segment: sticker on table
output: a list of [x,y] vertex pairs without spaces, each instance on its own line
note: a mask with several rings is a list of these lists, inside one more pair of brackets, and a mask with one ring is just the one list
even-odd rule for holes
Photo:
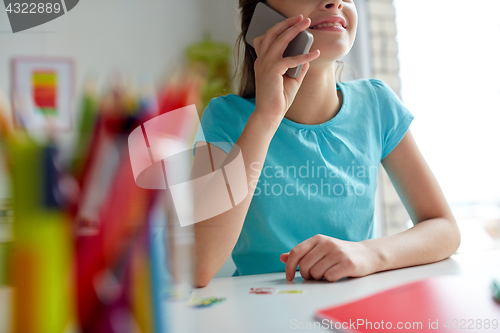
[[278,293],[281,294],[302,294],[305,292],[302,290],[279,290]]
[[275,290],[274,288],[270,287],[261,287],[259,288],[250,288],[250,294],[273,294]]
[[193,307],[201,308],[202,307],[210,307],[210,306],[224,302],[227,299],[224,297],[219,298],[217,297],[207,297],[209,298],[204,298],[200,300],[196,298],[192,298],[189,302],[189,304]]

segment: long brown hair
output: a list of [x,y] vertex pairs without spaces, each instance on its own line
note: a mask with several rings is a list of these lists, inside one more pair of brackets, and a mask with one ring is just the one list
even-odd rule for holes
[[[236,50],[238,56],[234,57],[236,70],[230,81],[232,83],[238,72],[241,72],[238,89],[238,95],[244,98],[250,98],[255,97],[255,80],[254,63],[257,57],[254,48],[246,43],[245,38],[249,25],[257,3],[261,2],[263,0],[239,0],[239,7],[241,15],[241,31],[236,41],[233,51],[233,57]],[[337,82],[340,82],[340,78],[344,67],[343,61],[337,60],[338,65],[335,70],[335,74],[339,73]],[[244,51],[244,58],[240,67],[238,63],[240,57],[240,51],[242,47]]]

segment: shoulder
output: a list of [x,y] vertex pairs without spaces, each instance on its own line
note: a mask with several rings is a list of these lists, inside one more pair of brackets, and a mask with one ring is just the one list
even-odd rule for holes
[[370,79],[366,79],[373,87],[378,88],[385,88],[389,86],[383,81],[379,79],[373,78],[368,78]]
[[365,85],[369,87],[374,105],[377,105],[381,112],[386,112],[390,110],[394,110],[405,109],[404,105],[403,105],[399,96],[395,92],[387,83],[379,79],[371,78],[369,79],[363,79]]
[[388,90],[386,89],[392,90],[384,81],[379,79],[373,78],[359,78],[361,79],[357,79],[344,82],[340,82],[342,85],[350,87],[354,89],[366,90],[366,89],[378,91],[383,90]]
[[357,79],[338,83],[341,87],[346,96],[346,97],[350,104],[359,108],[363,109],[362,115],[366,117],[366,110],[376,110],[385,103],[384,100],[388,94],[388,90],[392,91],[384,82],[378,79],[361,78]]
[[362,78],[343,82],[337,83],[342,86],[346,90],[348,94],[359,96],[364,98],[377,99],[377,96],[383,94],[385,90],[390,89],[382,80],[369,78]]
[[339,84],[356,89],[370,89],[374,86],[382,86],[386,84],[381,80],[372,78],[358,78],[360,79],[356,79],[348,81],[343,82],[339,82]]
[[246,125],[249,117],[256,107],[252,99],[246,99],[234,94],[229,94],[212,98],[203,112],[200,123],[206,141],[211,142],[226,142],[235,143]]
[[383,102],[385,103],[390,102],[394,103],[395,102],[400,102],[400,98],[399,97],[389,85],[383,81],[379,79],[372,78],[366,80],[370,83],[373,90],[379,102]]
[[234,94],[229,94],[220,96],[211,99],[207,107],[211,106],[212,107],[221,107],[226,109],[231,107],[241,109],[247,108],[255,104],[255,98],[244,98],[238,95]]
[[205,117],[212,116],[221,114],[226,113],[229,111],[229,104],[227,100],[228,99],[227,95],[223,95],[225,96],[220,96],[212,98],[209,102],[205,109],[204,109],[202,114],[204,118]]
[[255,107],[255,99],[247,99],[234,94],[229,94],[212,98],[202,114],[202,118],[218,118],[222,120],[230,121],[234,123],[249,117]]

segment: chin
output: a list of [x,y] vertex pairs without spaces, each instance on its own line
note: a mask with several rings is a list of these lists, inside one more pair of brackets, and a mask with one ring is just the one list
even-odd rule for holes
[[[324,62],[332,62],[345,56],[348,54],[349,50],[343,49],[341,50],[337,49],[319,48],[320,52],[320,54],[318,58],[311,62],[312,65],[315,61]],[[311,51],[316,49],[311,47]]]
[[322,54],[336,54],[340,55],[345,54],[350,50],[350,48],[347,41],[345,41],[335,40],[337,41],[319,43],[317,44],[313,44],[310,49],[310,50],[314,51],[315,49],[319,49],[321,53],[320,58]]

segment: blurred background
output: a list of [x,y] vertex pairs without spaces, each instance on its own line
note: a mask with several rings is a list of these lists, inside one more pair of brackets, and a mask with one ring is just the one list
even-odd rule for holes
[[[230,81],[236,69],[235,44],[239,31],[238,2],[234,0],[85,0],[54,21],[12,34],[7,12],[0,9],[0,332],[71,332],[122,332],[179,331],[171,309],[188,298],[192,255],[192,228],[180,227],[168,191],[143,190],[135,185],[128,156],[127,139],[129,132],[149,119],[187,105],[195,104],[200,115],[211,98],[237,91],[237,79]],[[421,151],[439,182],[461,228],[462,240],[458,253],[500,248],[500,181],[499,132],[495,128],[500,116],[500,3],[496,0],[482,0],[480,10],[466,0],[442,0],[425,5],[412,0],[356,0],[359,22],[355,46],[343,60],[342,82],[360,78],[378,78],[387,83],[400,97],[403,103],[416,117],[410,128]],[[379,236],[395,234],[414,226],[384,169],[380,168],[376,210]],[[230,277],[235,268],[230,257],[216,277]],[[475,15],[472,24],[464,23],[473,8]],[[187,128],[181,135],[193,136],[196,128]]]

